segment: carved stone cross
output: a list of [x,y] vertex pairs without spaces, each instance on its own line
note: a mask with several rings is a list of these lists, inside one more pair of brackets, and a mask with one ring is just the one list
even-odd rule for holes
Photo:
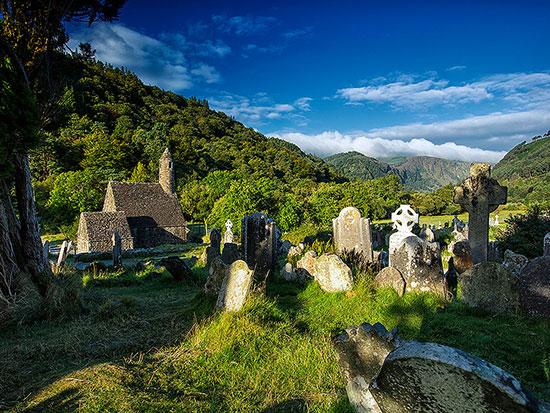
[[454,202],[460,204],[469,214],[469,240],[472,252],[472,258],[474,263],[478,263],[487,261],[489,223],[489,214],[498,208],[498,206],[507,202],[507,187],[501,186],[495,179],[491,178],[491,168],[490,164],[482,163],[473,163],[470,168],[470,176],[459,186],[455,187],[454,198]]

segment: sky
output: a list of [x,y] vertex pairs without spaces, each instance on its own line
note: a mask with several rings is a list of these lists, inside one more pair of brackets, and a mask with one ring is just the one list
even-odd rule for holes
[[151,1],[129,0],[114,23],[95,23],[91,27],[70,25],[71,49],[81,42],[91,42],[98,59],[134,71],[144,82],[179,94],[208,100],[211,108],[222,111],[266,135],[278,137],[294,143],[307,152],[322,156],[354,150],[375,157],[426,155],[460,160],[496,162],[515,145],[550,130],[550,1],[411,1],[210,1]]

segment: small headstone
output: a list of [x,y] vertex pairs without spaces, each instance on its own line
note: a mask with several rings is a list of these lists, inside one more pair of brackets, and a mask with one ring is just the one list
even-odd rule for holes
[[504,253],[504,259],[502,264],[511,272],[514,276],[519,277],[523,269],[527,264],[529,260],[525,255],[517,254],[510,250],[506,250]]
[[267,217],[265,214],[258,212],[244,217],[242,221],[242,240],[243,258],[250,268],[254,270],[255,283],[259,285],[265,283],[267,276],[275,270],[276,265],[278,245],[277,232],[275,221]]
[[296,269],[297,273],[300,270],[304,272],[306,276],[313,277],[315,269],[315,262],[317,258],[317,254],[313,251],[307,251],[301,259],[297,261],[296,265]]
[[372,238],[369,218],[362,218],[359,210],[354,207],[347,207],[342,209],[338,217],[333,220],[333,236],[336,252],[340,254],[346,251],[354,251],[363,255],[367,260],[372,261]]
[[254,275],[254,271],[249,268],[245,261],[239,260],[228,266],[227,274],[222,283],[219,293],[216,305],[217,308],[227,312],[239,311],[244,305],[252,285]]
[[206,247],[203,256],[202,260],[207,268],[209,268],[216,258],[220,258],[221,236],[221,232],[217,229],[212,229],[210,232],[210,245]]
[[464,351],[435,343],[425,343],[400,339],[395,331],[389,332],[379,323],[372,325],[365,323],[359,326],[350,327],[343,333],[334,338],[340,369],[345,379],[348,398],[355,412],[362,413],[394,413],[415,412],[438,413],[448,412],[505,413],[541,413],[547,410],[546,403],[540,402],[528,393],[517,379],[502,369]]
[[471,250],[468,240],[460,241],[451,244],[452,248],[451,252],[453,255],[453,263],[456,270],[458,274],[461,274],[473,267],[473,262],[471,254]]
[[236,261],[241,259],[241,254],[238,245],[234,243],[226,243],[223,245],[223,249],[221,257],[224,263],[229,265]]
[[314,269],[314,277],[324,291],[331,292],[350,291],[353,287],[353,279],[351,270],[337,255],[331,254],[325,254],[315,260]]
[[159,262],[159,265],[165,267],[167,271],[171,274],[175,281],[192,280],[193,278],[193,273],[191,269],[184,260],[175,256],[162,258]]
[[500,215],[496,214],[494,220],[494,225],[497,226],[500,224],[499,220],[499,216]]
[[412,232],[413,227],[418,221],[418,214],[408,205],[401,205],[391,216],[394,227],[398,232],[392,234],[389,238],[389,264],[392,265],[392,253],[400,246],[404,239],[411,236],[415,236]]
[[550,256],[543,256],[531,260],[522,270],[519,281],[520,299],[520,303],[523,313],[530,315],[534,315],[550,317]]
[[217,257],[211,264],[208,270],[209,271],[207,279],[204,288],[205,293],[209,295],[217,296],[219,293],[224,280],[227,275],[228,265],[224,263],[220,257]]
[[439,244],[425,241],[413,234],[402,241],[399,248],[390,254],[390,266],[396,268],[402,275],[406,283],[406,291],[416,291],[425,292],[430,291],[446,299],[448,290],[443,271],[439,247]]
[[295,271],[291,263],[287,262],[281,270],[280,274],[281,278],[286,281],[293,282],[304,283],[311,278],[311,277],[306,274],[305,271]]
[[472,256],[475,264],[487,261],[488,257],[488,248],[489,214],[498,208],[499,204],[505,204],[507,200],[507,188],[499,185],[497,181],[491,178],[491,168],[490,164],[482,163],[473,163],[470,168],[470,176],[464,181],[462,185],[455,187],[454,202],[460,204],[469,214],[469,239],[472,250]]
[[550,256],[550,232],[546,234],[543,241],[543,255],[546,256]]
[[228,219],[225,224],[226,230],[224,234],[223,240],[224,244],[229,243],[233,243],[234,241],[234,235],[232,231],[233,224],[231,220]]
[[112,254],[112,260],[113,266],[114,268],[118,268],[122,267],[122,239],[118,231],[114,231],[112,238],[113,249]]
[[460,276],[462,296],[463,301],[471,307],[479,308],[488,312],[493,313],[515,312],[519,307],[518,277],[512,275],[510,271],[501,264],[494,262],[485,262],[474,265],[470,270],[465,272]]
[[401,273],[395,268],[391,267],[387,267],[379,271],[374,280],[374,284],[376,288],[387,287],[392,287],[401,297],[405,292],[406,284],[404,279]]

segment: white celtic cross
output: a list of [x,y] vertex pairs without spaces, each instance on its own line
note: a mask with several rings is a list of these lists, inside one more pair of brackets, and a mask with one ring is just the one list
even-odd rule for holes
[[404,232],[408,233],[412,232],[412,227],[413,229],[415,223],[418,223],[419,219],[419,215],[412,209],[410,205],[406,204],[407,205],[401,205],[396,211],[392,213],[391,218],[395,228],[399,232]]

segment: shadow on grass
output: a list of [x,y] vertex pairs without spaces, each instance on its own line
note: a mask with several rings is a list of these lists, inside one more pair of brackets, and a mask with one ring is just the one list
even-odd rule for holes
[[77,411],[79,403],[78,404],[79,393],[75,388],[64,390],[36,405],[31,408],[25,409],[24,412],[29,413],[48,412],[67,413]]

